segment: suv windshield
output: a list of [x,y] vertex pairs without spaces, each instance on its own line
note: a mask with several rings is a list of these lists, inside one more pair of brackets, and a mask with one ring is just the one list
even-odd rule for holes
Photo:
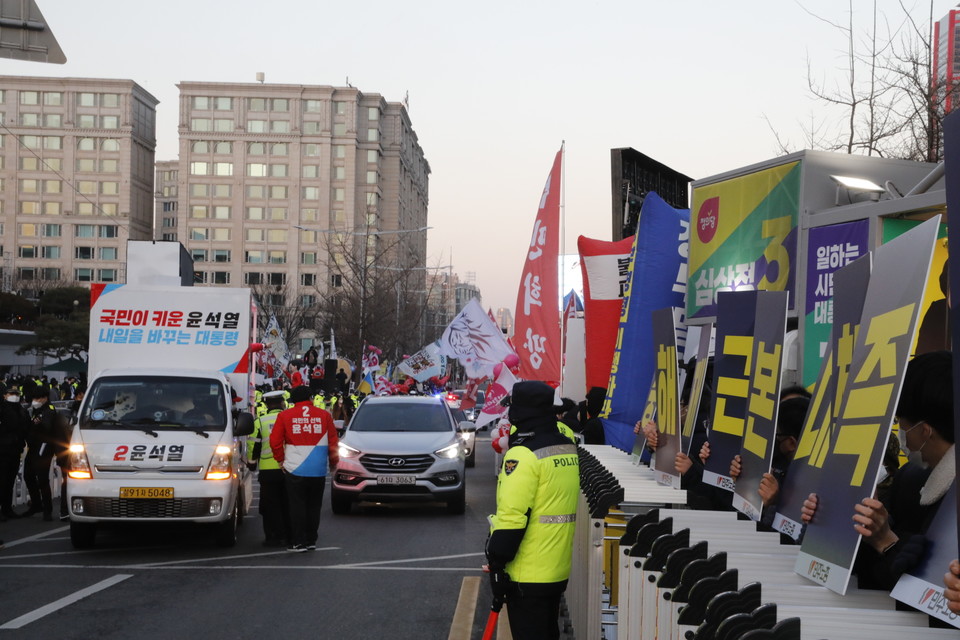
[[447,410],[444,406],[437,404],[404,403],[395,402],[391,403],[364,403],[357,410],[348,428],[352,431],[377,432],[440,432],[453,430]]
[[141,377],[113,377],[97,379],[88,391],[80,418],[81,427],[87,429],[109,429],[170,430],[174,429],[223,431],[226,426],[226,402],[223,386],[212,379],[156,376]]

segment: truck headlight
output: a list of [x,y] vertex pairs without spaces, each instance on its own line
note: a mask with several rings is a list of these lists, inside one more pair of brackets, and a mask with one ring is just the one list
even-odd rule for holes
[[458,457],[460,450],[460,445],[458,441],[434,452],[438,457],[448,459],[452,459]]
[[72,444],[69,448],[69,464],[68,477],[71,479],[90,479],[92,476],[87,456],[83,444]]
[[222,480],[229,479],[232,474],[232,447],[225,445],[218,445],[210,461],[205,479],[210,480]]

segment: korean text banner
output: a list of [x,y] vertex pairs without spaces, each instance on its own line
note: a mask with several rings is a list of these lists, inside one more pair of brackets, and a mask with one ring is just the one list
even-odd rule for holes
[[[766,290],[793,292],[797,233],[801,163],[793,162],[712,184],[697,187],[694,191],[691,222],[689,294],[687,298],[687,315],[690,319],[716,316],[717,293],[723,291]],[[792,294],[790,300],[791,308],[794,303]]]
[[651,315],[654,310],[666,307],[682,309],[685,294],[687,245],[689,240],[689,210],[675,210],[654,193],[649,193],[644,199],[635,240],[634,256],[631,262],[630,283],[623,302],[616,346],[601,417],[604,427],[606,443],[625,451],[631,451],[635,440],[634,425],[643,413],[647,390],[654,372],[652,322]]
[[632,236],[616,242],[596,240],[579,236],[578,245],[584,290],[584,303],[586,378],[586,388],[607,386],[615,347],[622,307],[622,302],[627,289],[632,246],[634,241]]
[[716,333],[711,427],[708,439],[710,446],[710,456],[706,462],[702,478],[703,483],[731,492],[735,489],[729,473],[730,463],[741,450],[747,409],[748,390],[752,366],[753,340],[757,301],[757,292],[752,291],[721,292],[719,299]]
[[245,366],[244,360],[250,341],[251,321],[250,290],[237,288],[141,287],[134,285],[99,285],[91,288],[90,343],[89,371],[93,374],[105,368],[142,366],[193,368],[231,373]]
[[653,330],[655,352],[656,392],[658,439],[658,445],[654,455],[654,476],[657,482],[676,489],[680,489],[680,477],[675,468],[675,459],[680,450],[680,412],[678,374],[678,365],[674,308],[669,307],[652,312]]
[[875,250],[871,278],[867,289],[859,331],[855,337],[848,379],[837,415],[834,442],[822,468],[817,512],[807,527],[795,567],[797,573],[842,594],[846,591],[854,559],[863,537],[850,525],[856,505],[874,492],[917,325],[924,288],[915,285],[927,281],[939,220],[936,216],[907,233]]
[[760,484],[764,474],[770,472],[774,455],[779,400],[782,378],[783,349],[787,310],[787,292],[760,291],[757,295],[757,302],[753,346],[751,360],[752,368],[748,392],[746,419],[744,425],[744,435],[740,452],[741,460],[741,472],[736,481],[732,505],[753,520],[760,520],[763,505],[759,495]]
[[833,274],[834,298],[832,328],[820,372],[796,451],[781,487],[773,528],[798,540],[802,532],[801,513],[803,503],[809,494],[819,491],[821,470],[827,455],[834,443],[835,420],[849,377],[849,369],[853,354],[853,338],[859,330],[872,267],[872,257],[870,252]]
[[521,277],[515,312],[515,344],[519,345],[517,353],[520,359],[519,377],[528,380],[561,381],[561,348],[560,311],[558,301],[558,258],[559,254],[561,171],[563,148],[557,154],[542,194]]
[[856,259],[868,251],[869,220],[859,220],[852,222],[812,228],[809,231],[807,249],[806,285],[803,322],[804,322],[803,385],[808,386],[815,382],[829,338],[833,315],[833,273]]

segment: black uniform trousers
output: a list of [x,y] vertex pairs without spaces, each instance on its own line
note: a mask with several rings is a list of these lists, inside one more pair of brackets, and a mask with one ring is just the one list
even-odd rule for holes
[[560,636],[559,621],[560,601],[567,585],[566,581],[551,583],[511,583],[506,602],[511,633],[514,640],[558,640]]
[[47,443],[43,443],[37,446],[31,446],[26,455],[24,466],[25,481],[31,500],[31,511],[52,514],[52,494],[49,475],[54,454],[53,447]]
[[289,473],[285,473],[285,481],[290,511],[290,518],[292,533],[292,544],[297,545],[315,545],[317,541],[324,488],[325,484],[325,477],[313,477],[299,476]]
[[263,522],[263,526],[266,542],[292,544],[291,531],[288,500],[283,471],[279,469],[260,469],[258,479],[260,486],[259,509]]
[[22,445],[16,452],[11,448],[8,450],[4,449],[0,449],[0,513],[9,516],[12,511],[12,505],[13,493],[17,475],[21,461]]

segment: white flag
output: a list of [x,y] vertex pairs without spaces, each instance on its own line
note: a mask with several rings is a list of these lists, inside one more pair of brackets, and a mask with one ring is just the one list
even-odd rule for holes
[[486,392],[484,404],[475,421],[477,429],[490,422],[496,420],[505,414],[508,408],[500,404],[502,399],[511,393],[513,386],[517,380],[508,367],[504,366],[496,380],[490,384]]
[[291,358],[291,355],[278,322],[275,316],[271,315],[268,325],[265,332],[265,337],[263,341],[266,345],[267,349],[271,351],[283,367],[286,368]]
[[441,354],[458,359],[464,367],[467,376],[471,378],[493,377],[493,367],[509,355],[516,355],[507,342],[501,331],[482,308],[475,298],[469,302],[444,331],[443,335],[439,342]]

